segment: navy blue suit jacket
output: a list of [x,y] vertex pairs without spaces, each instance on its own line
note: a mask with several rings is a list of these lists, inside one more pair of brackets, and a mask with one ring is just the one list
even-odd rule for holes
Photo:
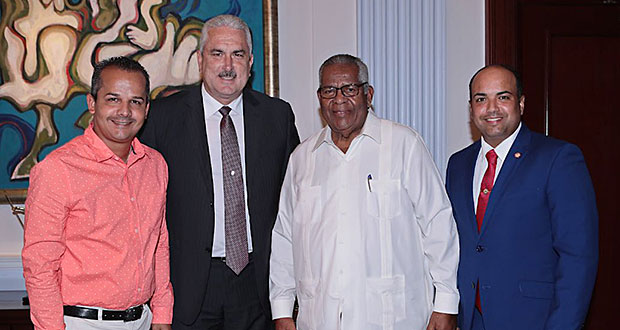
[[586,316],[595,280],[598,258],[598,218],[593,187],[581,151],[574,145],[535,133],[523,125],[497,177],[491,193],[480,234],[477,228],[472,192],[472,186],[475,163],[482,143],[478,141],[451,156],[448,166],[446,183],[459,233],[461,253],[458,275],[458,283],[461,299],[459,322],[462,330],[470,330],[475,301],[475,285],[479,281],[483,319],[487,329],[518,330],[554,329],[561,330],[580,329]]

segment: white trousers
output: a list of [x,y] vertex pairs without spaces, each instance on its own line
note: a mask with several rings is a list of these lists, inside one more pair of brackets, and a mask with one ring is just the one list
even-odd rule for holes
[[66,326],[66,330],[150,330],[153,316],[149,307],[145,304],[141,318],[137,320],[129,322],[108,320],[101,320],[101,309],[99,313],[99,320],[94,320],[68,316],[64,316],[64,321]]

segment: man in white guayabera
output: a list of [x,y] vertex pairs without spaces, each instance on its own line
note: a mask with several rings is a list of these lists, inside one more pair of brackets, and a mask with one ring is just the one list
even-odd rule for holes
[[[442,180],[420,135],[409,127],[378,118],[370,109],[374,88],[368,84],[368,69],[360,59],[350,55],[335,55],[324,62],[319,71],[320,86],[317,92],[323,117],[328,125],[300,145],[291,155],[282,189],[278,216],[273,232],[270,265],[270,300],[277,329],[354,329],[359,330],[398,329],[455,329],[459,298],[455,281],[459,255],[458,238],[450,204]],[[299,313],[296,326],[291,317],[296,296],[299,303]]]

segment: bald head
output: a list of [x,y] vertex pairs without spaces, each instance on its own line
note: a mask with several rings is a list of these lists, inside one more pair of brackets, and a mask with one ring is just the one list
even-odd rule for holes
[[521,79],[518,73],[514,69],[509,66],[502,64],[491,64],[493,65],[488,65],[480,69],[474,74],[470,80],[469,85],[469,95],[470,101],[472,98],[472,85],[476,77],[483,71],[488,69],[493,68],[503,69],[507,71],[514,77],[515,81],[515,89],[517,93],[517,97],[521,97],[522,93],[522,86]]

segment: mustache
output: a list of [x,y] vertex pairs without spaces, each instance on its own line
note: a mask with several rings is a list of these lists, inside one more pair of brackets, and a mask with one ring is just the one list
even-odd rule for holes
[[221,72],[217,75],[221,78],[236,78],[237,76],[237,74],[235,70],[226,70]]
[[135,122],[136,120],[133,118],[129,116],[115,116],[113,117],[109,117],[109,121],[110,120],[118,122],[127,122],[127,123],[131,122]]

